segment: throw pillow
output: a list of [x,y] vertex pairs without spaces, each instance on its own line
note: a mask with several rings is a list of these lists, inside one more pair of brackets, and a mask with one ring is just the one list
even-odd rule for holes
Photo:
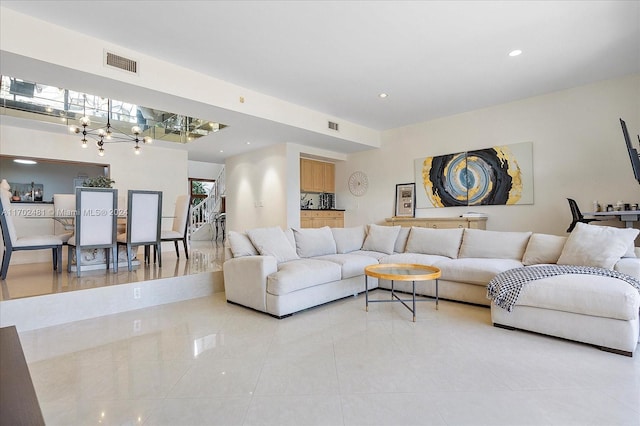
[[324,255],[336,254],[336,244],[331,229],[327,226],[321,228],[293,229],[297,252],[300,257],[305,258]]
[[366,234],[364,226],[356,226],[358,227],[342,228],[330,228],[336,244],[337,253],[343,254],[359,250],[362,248]]
[[475,229],[464,229],[463,239],[459,255],[460,258],[486,258],[522,260],[531,232],[490,231]]
[[295,259],[299,259],[294,247],[291,245],[282,229],[278,227],[273,227],[269,228],[258,228],[247,231],[247,235],[257,250],[262,255],[266,255],[275,257],[278,263],[284,262]]
[[463,228],[445,229],[434,229],[418,227],[412,227],[407,241],[406,252],[445,256],[451,258],[457,258],[461,243],[464,229]]
[[393,254],[395,243],[401,227],[399,226],[379,226],[381,225],[370,224],[367,236],[362,247],[362,250],[375,251],[387,254]]
[[405,252],[406,246],[409,236],[411,229],[410,227],[401,227],[397,238],[395,244],[394,248],[394,252],[398,253],[402,253]]
[[234,258],[238,257],[258,255],[258,252],[253,245],[247,234],[232,231],[227,232],[227,239],[229,243],[230,248]]
[[530,238],[523,258],[523,264],[527,266],[539,264],[553,264],[557,263],[568,237],[537,233],[533,233]]
[[632,228],[617,228],[606,226],[591,225],[582,223],[577,223],[575,228],[569,236],[560,256],[557,263],[562,264],[590,266],[612,269],[617,261],[626,253],[640,231]]

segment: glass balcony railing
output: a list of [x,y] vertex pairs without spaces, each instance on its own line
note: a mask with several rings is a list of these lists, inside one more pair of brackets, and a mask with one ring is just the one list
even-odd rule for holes
[[87,116],[94,123],[105,125],[108,118],[115,129],[129,129],[133,124],[143,129],[143,135],[154,139],[180,143],[185,143],[221,130],[227,126],[217,122],[150,108],[94,95],[23,80],[7,76],[1,76],[0,97],[0,114],[68,125],[75,125],[81,117]]

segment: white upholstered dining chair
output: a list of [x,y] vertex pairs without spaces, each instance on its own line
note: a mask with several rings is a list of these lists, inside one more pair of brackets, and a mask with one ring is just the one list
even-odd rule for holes
[[109,270],[110,254],[114,272],[117,272],[118,260],[116,239],[117,213],[117,189],[86,187],[76,187],[75,216],[75,233],[68,241],[68,269],[70,273],[73,250],[75,250],[77,276],[81,274],[82,250],[91,249],[105,249],[106,268]]
[[2,190],[0,193],[0,225],[3,239],[4,251],[0,273],[0,279],[4,280],[7,275],[10,262],[11,256],[14,251],[51,249],[53,258],[53,269],[60,273],[62,268],[62,247],[63,243],[61,239],[54,235],[45,235],[18,237],[13,221],[13,210],[9,191]]
[[128,270],[132,272],[133,247],[144,246],[144,259],[145,263],[150,263],[150,247],[154,248],[154,258],[158,257],[158,267],[162,266],[160,243],[162,211],[162,191],[152,191],[128,190],[127,213],[127,225],[126,232],[118,235],[117,241],[119,245],[126,245],[127,251]]
[[173,241],[178,258],[179,256],[179,251],[178,242],[182,241],[186,258],[188,259],[187,231],[190,213],[190,197],[187,195],[179,195],[176,200],[173,222],[172,229],[170,230],[163,230],[161,233],[161,241]]

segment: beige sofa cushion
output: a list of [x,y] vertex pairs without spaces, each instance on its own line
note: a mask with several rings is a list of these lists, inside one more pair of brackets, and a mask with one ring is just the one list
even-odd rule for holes
[[332,255],[328,255],[316,257],[315,259],[329,261],[336,263],[341,267],[341,274],[342,279],[345,279],[358,276],[362,276],[364,273],[364,268],[368,266],[378,264],[378,261],[372,257],[353,254],[334,254]]
[[611,318],[628,321],[638,318],[638,311],[640,307],[640,295],[634,287],[623,281],[614,278],[592,275],[583,275],[567,274],[532,281],[523,286],[514,309],[518,306],[529,306],[600,317]]
[[334,281],[339,281],[341,278],[341,267],[338,263],[323,260],[313,259],[298,259],[278,264],[278,272],[270,274],[267,278],[267,292],[274,295],[282,295],[306,288],[328,283]]
[[410,253],[407,252],[403,253],[395,253],[391,255],[386,255],[379,259],[379,263],[397,263],[418,264],[439,267],[443,262],[452,261],[449,257],[439,255],[435,255],[416,253]]
[[373,224],[369,224],[368,232],[361,250],[370,251],[374,251],[389,254],[393,254],[396,242],[401,226],[382,226]]
[[394,247],[394,253],[402,253],[405,251],[407,242],[408,240],[411,229],[410,227],[401,227],[396,240]]
[[234,231],[229,231],[227,234],[227,239],[229,246],[234,258],[237,257],[249,256],[258,255],[258,252],[253,245],[247,234]]
[[522,262],[511,259],[494,259],[472,258],[459,258],[457,259],[439,263],[436,266],[441,269],[442,275],[441,279],[445,280],[469,283],[481,285],[487,285],[492,278],[499,273],[514,268],[522,267]]
[[332,254],[336,254],[336,244],[331,229],[327,226],[319,228],[293,229],[297,253],[300,257],[305,258]]
[[463,228],[445,229],[434,229],[418,227],[412,227],[410,232],[405,251],[411,253],[418,253],[445,256],[451,258],[457,258],[464,230]]
[[338,228],[330,228],[334,238],[337,253],[348,253],[361,249],[366,236],[365,227],[363,226],[356,226],[358,227]]
[[254,246],[261,255],[267,255],[275,257],[278,263],[300,258],[295,251],[295,245],[292,246],[290,239],[286,236],[284,231],[278,227],[272,227],[270,228],[258,228],[247,231],[248,236]]
[[577,222],[576,226],[568,238],[566,243],[558,260],[557,264],[579,265],[599,267],[609,269],[613,269],[614,265],[628,252],[630,246],[638,235],[639,229],[623,228],[617,228],[606,226],[591,225]]
[[474,229],[464,229],[464,234],[458,258],[478,258],[522,260],[531,232],[508,232],[490,231]]
[[537,233],[533,233],[530,238],[525,252],[524,254],[522,263],[526,266],[541,264],[555,264],[560,256],[568,237]]

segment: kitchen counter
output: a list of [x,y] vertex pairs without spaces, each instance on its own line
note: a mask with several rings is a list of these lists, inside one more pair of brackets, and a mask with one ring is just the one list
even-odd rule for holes
[[343,212],[346,210],[344,209],[299,209],[302,211],[332,211]]

